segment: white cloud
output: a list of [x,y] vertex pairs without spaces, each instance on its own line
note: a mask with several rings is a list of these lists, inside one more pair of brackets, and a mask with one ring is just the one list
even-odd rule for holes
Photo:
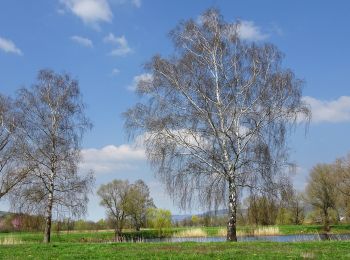
[[319,100],[315,98],[308,96],[303,97],[303,101],[311,107],[312,115],[312,122],[317,123],[327,122],[331,123],[350,122],[350,96],[342,96],[335,100],[327,101],[323,100]]
[[144,162],[146,161],[146,156],[144,150],[140,147],[134,147],[130,145],[124,144],[119,146],[109,145],[104,147],[100,149],[90,148],[92,149],[82,149],[82,161],[80,165],[80,169],[84,171],[93,170],[96,174],[111,173],[122,170],[127,170],[134,169],[137,163]]
[[0,50],[1,50],[8,53],[13,53],[18,55],[22,55],[23,54],[21,50],[17,47],[16,46],[13,41],[0,37]]
[[85,47],[93,48],[93,44],[91,40],[87,38],[79,36],[75,36],[77,35],[71,37],[71,40]]
[[140,8],[142,4],[142,0],[109,0],[111,4],[119,5],[130,4],[137,8]]
[[117,47],[111,51],[110,54],[110,55],[115,56],[124,56],[128,54],[133,52],[133,51],[129,46],[127,41],[124,35],[117,37],[114,34],[110,33],[102,40],[106,43],[109,43],[114,45]]
[[269,36],[270,35],[263,33],[260,28],[261,27],[256,26],[253,21],[248,21],[242,20],[239,25],[238,28],[238,33],[240,38],[244,40],[254,41],[258,41],[267,39]]
[[100,22],[111,22],[113,15],[110,7],[107,0],[60,0],[61,2],[66,8],[68,10],[83,20],[84,23],[97,27]]
[[103,40],[105,43],[118,44],[120,40],[118,40],[120,39],[113,34],[114,33],[109,33],[108,35],[103,38]]
[[114,75],[118,75],[120,72],[120,70],[116,68],[113,68],[111,74]]
[[149,73],[145,73],[138,75],[133,78],[132,84],[128,86],[128,89],[134,91],[137,87],[137,86],[141,81],[148,82],[153,80],[153,75]]
[[140,8],[142,3],[141,0],[132,0],[132,3],[135,7]]

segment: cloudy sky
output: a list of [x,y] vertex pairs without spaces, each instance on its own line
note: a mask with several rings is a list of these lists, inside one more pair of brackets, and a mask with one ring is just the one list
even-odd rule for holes
[[[182,19],[197,18],[208,7],[218,7],[227,21],[242,20],[241,37],[247,40],[261,42],[268,41],[278,46],[285,55],[283,66],[292,68],[298,77],[306,81],[303,99],[312,107],[313,119],[306,135],[304,129],[299,128],[290,139],[290,148],[291,160],[298,164],[298,171],[294,179],[297,189],[303,189],[309,171],[317,162],[329,162],[350,152],[350,142],[348,136],[350,132],[350,36],[349,32],[350,20],[349,11],[350,5],[349,1],[276,1],[228,0],[224,1],[204,0],[178,0],[174,1],[150,0],[2,0],[0,4],[0,92],[12,96],[19,87],[28,86],[35,82],[35,78],[39,69],[50,68],[58,72],[68,72],[79,80],[84,99],[88,106],[87,112],[94,124],[94,129],[84,137],[82,172],[93,168],[96,176],[96,187],[115,178],[133,181],[140,178],[144,179],[150,187],[157,206],[170,209],[175,214],[181,212],[165,193],[162,186],[155,178],[146,161],[144,151],[127,142],[123,127],[121,113],[137,101],[137,97],[133,91],[135,85],[139,79],[151,77],[143,71],[143,65],[155,54],[170,55],[173,49],[167,33]],[[97,220],[104,217],[104,210],[98,204],[98,200],[92,193],[87,219]],[[7,203],[1,202],[0,210],[7,210]]]

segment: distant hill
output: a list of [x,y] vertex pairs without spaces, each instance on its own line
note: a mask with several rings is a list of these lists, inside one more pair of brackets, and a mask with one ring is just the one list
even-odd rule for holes
[[173,222],[176,222],[181,221],[185,219],[189,218],[193,215],[185,214],[183,215],[172,215],[171,218]]
[[0,218],[4,217],[11,214],[13,213],[2,211],[0,211]]
[[172,215],[172,221],[175,222],[182,221],[182,220],[190,218],[194,215],[201,217],[206,216],[223,216],[227,215],[228,211],[227,209],[220,209],[216,211],[215,210],[209,211],[203,213],[197,214],[190,214],[176,215]]

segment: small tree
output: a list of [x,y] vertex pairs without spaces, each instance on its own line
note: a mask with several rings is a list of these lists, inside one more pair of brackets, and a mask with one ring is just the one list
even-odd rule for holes
[[336,210],[337,194],[335,179],[335,176],[331,165],[323,164],[317,164],[312,170],[310,174],[310,178],[306,187],[306,200],[316,209],[321,211],[325,231],[328,232],[330,231],[330,213],[331,209]]
[[122,230],[124,226],[127,215],[127,207],[129,191],[130,187],[128,181],[114,180],[111,182],[100,186],[97,193],[101,200],[100,204],[106,208],[107,215],[109,219],[113,224],[115,232],[115,239],[119,241],[122,237]]
[[161,237],[163,233],[163,229],[171,227],[171,213],[169,210],[153,208],[150,208],[148,211],[148,221],[150,226],[158,230],[159,237],[160,235]]
[[192,20],[180,23],[170,34],[175,45],[175,52],[169,59],[156,55],[146,67],[152,77],[139,82],[136,91],[144,99],[126,112],[126,128],[131,135],[144,134],[146,153],[151,164],[155,168],[160,180],[164,182],[170,194],[177,198],[183,208],[188,207],[195,198],[205,208],[217,207],[224,204],[229,210],[227,225],[227,241],[237,241],[236,230],[238,198],[239,191],[245,187],[256,188],[267,185],[274,186],[274,177],[287,163],[286,137],[301,114],[309,116],[310,111],[302,101],[302,81],[296,78],[291,70],[282,68],[281,63],[283,56],[277,48],[270,44],[255,44],[240,39],[240,23],[226,23],[218,11],[210,9],[201,16],[200,23]]
[[66,74],[57,74],[50,70],[41,70],[38,74],[38,82],[30,88],[24,88],[19,91],[16,103],[17,114],[20,119],[18,124],[20,141],[18,149],[23,153],[23,159],[27,164],[35,167],[31,173],[27,182],[17,189],[13,196],[12,202],[13,206],[21,211],[35,212],[36,214],[45,216],[45,223],[44,242],[49,244],[50,240],[52,219],[54,209],[61,214],[70,213],[77,217],[85,213],[88,200],[87,196],[90,191],[94,181],[93,174],[78,175],[78,165],[80,158],[81,141],[83,134],[91,125],[85,115],[78,82]]

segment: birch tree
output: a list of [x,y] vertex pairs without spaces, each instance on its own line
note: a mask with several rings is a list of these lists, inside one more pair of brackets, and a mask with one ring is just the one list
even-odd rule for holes
[[0,199],[6,195],[17,185],[24,180],[31,167],[24,167],[21,161],[20,154],[21,151],[18,148],[18,142],[20,141],[17,135],[17,130],[18,118],[15,116],[13,102],[11,99],[0,94]]
[[45,222],[44,243],[50,243],[51,227],[54,210],[61,214],[68,213],[79,216],[85,213],[88,199],[87,195],[90,190],[94,180],[92,174],[78,175],[78,164],[80,160],[80,149],[83,133],[92,126],[84,114],[84,106],[80,92],[78,82],[66,74],[57,74],[49,70],[43,70],[38,73],[37,83],[30,88],[24,88],[19,91],[16,103],[17,112],[21,119],[19,123],[21,143],[19,148],[23,151],[23,158],[29,165],[35,165],[34,171],[30,174],[28,182],[20,187],[14,194],[13,205],[23,211],[34,211],[45,216]]
[[222,205],[228,206],[229,212],[227,228],[227,240],[236,242],[236,227],[238,196],[240,190],[245,187],[256,188],[274,184],[274,178],[283,166],[287,165],[287,144],[286,139],[301,113],[308,117],[310,113],[308,108],[302,101],[302,81],[296,78],[292,70],[283,68],[281,64],[283,56],[274,45],[266,43],[258,44],[240,40],[240,23],[226,23],[217,10],[208,10],[201,17],[200,22],[191,20],[182,22],[169,34],[175,46],[174,54],[168,58],[157,55],[145,66],[150,75],[149,80],[141,80],[135,90],[143,99],[125,113],[126,121],[125,126],[131,137],[143,134],[146,153],[159,178],[165,183],[168,191],[179,201],[181,206],[186,208],[194,201],[208,207]]

